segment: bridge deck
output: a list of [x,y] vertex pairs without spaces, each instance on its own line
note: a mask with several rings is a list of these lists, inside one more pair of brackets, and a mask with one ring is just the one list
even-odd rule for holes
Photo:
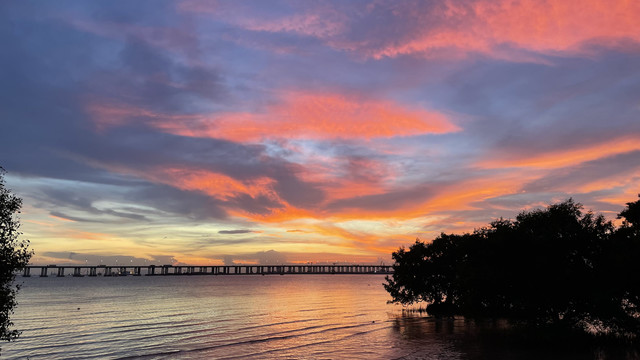
[[215,266],[188,266],[158,265],[136,266],[102,265],[98,266],[50,265],[43,266],[31,265],[23,269],[22,276],[28,277],[33,274],[41,277],[54,276],[62,277],[68,275],[77,277],[88,276],[142,276],[205,275],[236,275],[309,274],[389,274],[394,273],[390,265],[247,265]]

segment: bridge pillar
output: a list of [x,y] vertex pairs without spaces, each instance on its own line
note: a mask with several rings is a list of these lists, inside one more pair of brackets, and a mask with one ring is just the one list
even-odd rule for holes
[[25,267],[23,273],[23,277],[30,277],[30,269],[29,267]]
[[89,268],[89,275],[87,276],[93,277],[97,276],[97,271],[96,267],[93,267]]
[[64,273],[64,267],[60,267],[58,268],[58,272],[57,276],[59,277],[63,277],[65,276]]
[[47,277],[48,269],[47,267],[43,267],[42,266],[41,271],[40,277]]
[[83,276],[81,272],[81,268],[79,267],[74,267],[74,271],[73,276],[76,277],[83,277]]

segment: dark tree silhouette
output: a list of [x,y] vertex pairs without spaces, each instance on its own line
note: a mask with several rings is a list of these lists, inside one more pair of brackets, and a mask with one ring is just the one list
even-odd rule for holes
[[605,264],[608,271],[605,276],[610,288],[609,295],[618,306],[611,313],[611,319],[608,323],[611,327],[620,332],[635,334],[640,334],[640,276],[640,230],[640,200],[626,204],[626,208],[619,214],[618,218],[623,219],[623,223],[616,231],[608,248]]
[[500,219],[470,234],[458,235],[442,234],[429,244],[417,241],[407,250],[402,248],[393,253],[395,273],[387,279],[385,287],[392,297],[391,302],[406,304],[417,302],[428,302],[427,311],[433,314],[448,315],[460,315],[472,318],[507,318],[516,323],[537,327],[552,327],[586,331],[597,331],[636,336],[640,329],[640,281],[637,276],[640,272],[640,201],[629,203],[620,216],[625,219],[622,226],[617,229],[601,215],[583,211],[581,205],[570,199],[542,210],[524,211],[513,220]]
[[28,263],[32,253],[28,248],[29,240],[22,240],[18,238],[20,234],[19,229],[20,224],[17,215],[20,211],[22,203],[21,199],[12,194],[5,186],[4,177],[4,169],[0,167],[0,340],[10,341],[15,339],[19,336],[20,332],[16,330],[11,330],[12,323],[10,317],[16,304],[16,294],[20,286],[14,283],[16,272],[24,268]]
[[[622,227],[625,228],[629,228],[635,230],[636,236],[640,228],[640,200],[636,200],[638,201],[626,203],[627,207],[619,214],[618,218],[624,220]],[[638,196],[640,197],[640,193]]]

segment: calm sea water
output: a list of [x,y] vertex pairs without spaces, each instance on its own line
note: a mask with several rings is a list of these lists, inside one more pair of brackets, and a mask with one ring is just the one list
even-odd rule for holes
[[[12,359],[377,359],[444,359],[579,358],[614,359],[622,355],[582,349],[561,353],[535,348],[500,346],[479,337],[477,325],[461,319],[440,320],[422,315],[405,313],[399,306],[385,304],[389,297],[382,286],[385,277],[378,275],[321,275],[241,276],[217,276],[56,278],[19,278],[24,284],[19,296],[19,305],[13,318],[16,326],[24,332],[17,342],[0,344],[3,358]],[[626,352],[624,358],[633,358]]]

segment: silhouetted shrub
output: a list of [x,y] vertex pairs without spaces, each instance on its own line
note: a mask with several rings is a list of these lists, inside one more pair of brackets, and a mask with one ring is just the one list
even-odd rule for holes
[[19,222],[16,215],[20,210],[22,203],[21,199],[12,194],[4,185],[4,169],[0,168],[0,340],[14,340],[19,335],[19,331],[10,329],[12,325],[10,317],[16,304],[15,298],[19,285],[14,284],[15,277],[15,273],[27,265],[32,254],[28,247],[28,241],[18,239],[20,234],[19,229]]

